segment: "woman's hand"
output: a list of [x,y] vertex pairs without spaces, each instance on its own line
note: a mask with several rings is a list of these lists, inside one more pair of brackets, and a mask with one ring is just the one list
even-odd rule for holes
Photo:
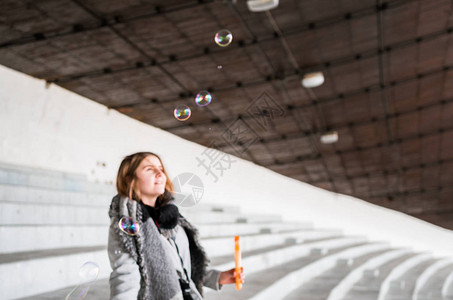
[[[221,272],[219,279],[219,284],[223,285],[228,284],[234,284],[235,282],[235,277],[236,275],[235,268],[234,268],[227,271]],[[245,276],[243,272],[243,267],[241,267],[241,271],[240,274],[242,283],[244,283]]]

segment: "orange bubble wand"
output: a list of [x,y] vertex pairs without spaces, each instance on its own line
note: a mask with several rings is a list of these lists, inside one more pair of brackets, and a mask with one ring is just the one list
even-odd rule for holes
[[236,277],[235,275],[236,290],[240,290],[242,289],[241,270],[241,258],[240,245],[239,236],[235,236],[235,240],[234,238],[235,244],[235,267]]

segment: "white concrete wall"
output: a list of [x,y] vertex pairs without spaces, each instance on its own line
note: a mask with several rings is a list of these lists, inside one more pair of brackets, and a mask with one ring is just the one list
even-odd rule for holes
[[[46,89],[45,82],[0,66],[0,162],[85,174],[93,181],[114,182],[118,166],[124,156],[137,151],[151,151],[160,154],[172,178],[183,172],[193,172],[203,180],[205,191],[202,201],[240,205],[244,212],[282,214],[287,220],[313,221],[316,227],[333,227],[344,229],[345,233],[366,235],[371,239],[391,241],[395,246],[410,246],[418,250],[430,251],[439,255],[453,255],[453,232],[426,223],[397,212],[382,208],[354,198],[331,193],[283,176],[238,158],[216,184],[197,163],[196,157],[200,157],[204,147],[185,140],[161,130],[134,120],[117,112],[54,85]],[[104,161],[107,167],[99,166]]]

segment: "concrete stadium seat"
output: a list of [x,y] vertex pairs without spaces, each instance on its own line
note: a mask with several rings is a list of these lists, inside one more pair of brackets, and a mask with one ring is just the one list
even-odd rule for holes
[[[242,262],[246,275],[246,281],[241,291],[236,291],[233,285],[223,286],[221,293],[205,288],[205,300],[228,299],[250,299],[254,300],[277,299],[295,300],[300,299],[358,300],[367,299],[390,300],[453,299],[453,261],[435,257],[428,253],[417,253],[409,249],[392,249],[386,241],[370,241],[364,236],[349,236],[334,228],[319,228],[308,222],[285,222],[280,215],[242,214],[240,207],[202,202],[190,208],[180,207],[180,213],[198,228],[202,244],[211,260],[210,266],[219,270],[227,270],[234,267],[234,236],[241,235]],[[79,283],[78,269],[85,263],[91,261],[97,263],[100,269],[99,279],[90,286],[89,299],[109,299],[108,277],[111,271],[106,250],[109,221],[108,209],[115,190],[113,185],[89,182],[84,176],[20,166],[0,164],[0,287],[3,299],[41,300],[62,299]]]

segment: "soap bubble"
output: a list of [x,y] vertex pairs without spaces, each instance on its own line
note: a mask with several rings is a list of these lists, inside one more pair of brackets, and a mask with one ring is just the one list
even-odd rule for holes
[[211,103],[212,97],[210,93],[206,91],[200,91],[196,96],[195,101],[198,106],[205,106]]
[[92,262],[87,262],[82,265],[79,271],[80,283],[66,296],[65,300],[78,300],[83,299],[87,296],[89,289],[90,285],[95,282],[99,274],[99,267],[96,263]]
[[175,108],[174,113],[175,118],[180,121],[185,121],[190,118],[191,114],[191,111],[189,107],[185,105],[180,105]]
[[85,285],[85,284],[81,286],[77,286],[66,296],[65,300],[76,300],[83,299],[87,296],[89,289],[89,285]]
[[216,44],[222,47],[226,47],[227,46],[231,43],[233,39],[233,35],[232,34],[229,30],[223,29],[217,32],[215,36],[215,40]]
[[93,281],[97,279],[99,272],[99,267],[96,263],[92,262],[87,262],[80,268],[79,273],[79,275],[83,281]]
[[129,235],[134,236],[138,233],[139,229],[139,224],[136,222],[131,218],[127,217],[124,217],[120,219],[119,224],[119,228],[124,232]]

